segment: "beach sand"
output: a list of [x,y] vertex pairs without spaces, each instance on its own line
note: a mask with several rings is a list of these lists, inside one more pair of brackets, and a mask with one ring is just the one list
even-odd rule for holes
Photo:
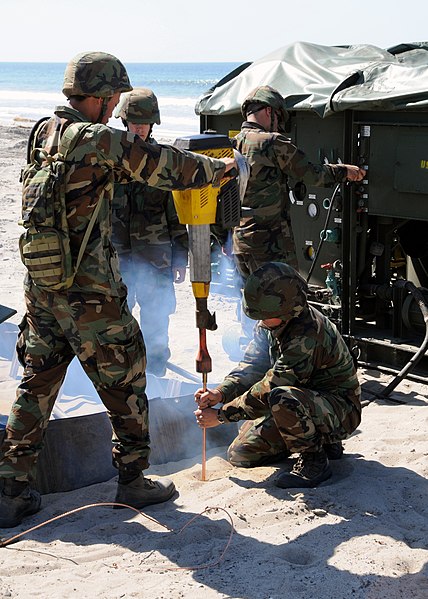
[[[425,599],[428,595],[428,492],[427,386],[403,380],[391,397],[405,402],[375,401],[364,407],[361,426],[345,443],[344,459],[332,463],[333,478],[316,489],[284,491],[273,484],[279,470],[292,467],[293,458],[275,466],[248,470],[231,467],[225,459],[225,446],[207,451],[207,481],[202,483],[199,446],[195,446],[195,458],[150,467],[150,474],[171,477],[180,493],[172,502],[147,508],[143,516],[127,509],[114,511],[110,506],[84,507],[114,500],[116,479],[67,492],[43,495],[43,510],[15,529],[0,530],[0,537],[7,538],[69,511],[84,508],[27,533],[15,543],[0,549],[0,598],[26,599],[36,597],[51,599],[75,597],[111,599],[128,598],[174,599],[184,598],[297,599]],[[23,314],[22,267],[17,250],[20,198],[19,171],[24,162],[27,129],[17,126],[0,128],[0,175],[2,187],[0,234],[2,303],[18,311],[8,322],[16,326]],[[194,322],[194,301],[188,281],[176,288],[178,309],[171,321],[171,362],[193,374],[198,337]],[[233,364],[222,349],[222,335],[234,321],[234,301],[215,295],[210,300],[210,308],[216,310],[219,330],[208,334],[208,347],[214,364],[208,383],[220,381]],[[9,376],[10,364],[4,359],[0,369],[0,413],[5,413],[12,400],[17,381]],[[367,392],[386,384],[391,378],[376,371],[359,371],[366,399],[374,397]],[[192,422],[188,429],[200,439],[201,433]]]

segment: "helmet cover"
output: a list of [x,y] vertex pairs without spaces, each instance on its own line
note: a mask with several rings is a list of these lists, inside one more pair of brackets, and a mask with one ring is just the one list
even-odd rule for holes
[[135,124],[155,124],[160,125],[160,115],[157,97],[151,89],[145,88],[135,88],[131,91],[122,95],[118,104],[115,109],[114,116]]
[[63,91],[64,95],[68,98],[74,95],[108,98],[119,92],[124,92],[132,90],[126,69],[120,60],[110,54],[102,52],[84,52],[71,59],[66,68],[64,76]]
[[297,271],[287,264],[279,262],[269,262],[255,270],[248,278],[244,288],[242,306],[244,313],[250,318],[256,320],[264,320],[274,318],[280,318],[284,321],[288,321],[300,315],[307,306],[307,293],[308,287],[306,282]]

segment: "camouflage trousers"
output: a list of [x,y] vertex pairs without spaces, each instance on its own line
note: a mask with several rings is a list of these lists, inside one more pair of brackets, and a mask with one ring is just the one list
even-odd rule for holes
[[286,263],[298,270],[297,258],[295,252],[291,252],[284,255],[279,254],[277,255],[273,254],[269,255],[255,255],[248,253],[236,253],[233,255],[236,267],[244,283],[255,270],[267,263],[272,261]]
[[70,362],[76,354],[86,374],[94,385],[107,410],[113,429],[113,464],[117,467],[131,465],[141,469],[148,468],[149,445],[148,418],[148,404],[145,392],[145,345],[138,324],[129,311],[125,298],[113,298],[98,294],[66,293],[47,293],[33,286],[26,294],[26,314],[20,326],[17,348],[19,361],[25,368],[6,427],[6,436],[1,450],[0,477],[28,481],[35,480],[37,458],[43,446],[43,442],[50,415]]
[[298,271],[298,263],[294,238],[290,222],[283,220],[279,226],[276,226],[269,230],[260,229],[252,232],[251,235],[243,233],[239,228],[235,229],[233,235],[233,254],[237,270],[245,283],[250,274],[260,267],[268,262],[280,262],[287,263]]
[[342,418],[337,409],[337,401],[343,402],[343,416],[349,413],[349,402],[335,395],[335,411],[329,400],[329,394],[306,389],[299,389],[295,387],[277,387],[271,391],[268,397],[270,413],[253,421],[248,421],[243,424],[237,437],[228,448],[228,459],[234,465],[244,467],[251,467],[262,465],[266,458],[272,458],[285,456],[289,453],[300,453],[306,451],[317,451],[326,443],[333,443],[346,438],[349,434],[342,425]]

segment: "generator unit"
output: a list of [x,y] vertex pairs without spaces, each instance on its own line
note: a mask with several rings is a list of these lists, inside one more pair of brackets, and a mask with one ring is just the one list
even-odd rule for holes
[[[291,140],[306,152],[312,161],[356,164],[367,170],[363,182],[342,185],[333,196],[332,189],[297,186],[297,194],[290,181],[291,215],[300,271],[306,276],[310,273],[311,302],[337,324],[361,363],[369,365],[383,365],[401,369],[414,356],[424,339],[426,324],[420,302],[428,301],[428,220],[428,170],[425,157],[428,140],[428,113],[364,112],[355,110],[323,120],[313,114],[295,112],[292,117]],[[428,359],[422,356],[416,368],[423,378],[428,370]]]
[[[241,122],[240,103],[253,86],[267,84],[279,90],[288,102],[290,114],[288,134],[292,142],[302,149],[312,163],[354,163],[366,170],[366,178],[358,183],[347,183],[328,188],[305,186],[302,181],[289,181],[289,204],[300,273],[308,278],[311,303],[336,323],[360,364],[378,367],[392,373],[405,368],[411,362],[413,377],[424,381],[428,371],[428,274],[428,90],[424,78],[428,68],[428,45],[421,43],[388,51],[371,47],[353,53],[351,48],[329,48],[306,44],[285,47],[275,69],[275,79],[270,78],[272,55],[254,63],[256,79],[252,79],[250,67],[211,92],[211,97],[203,97],[197,109],[202,127],[233,135],[239,130]],[[260,80],[262,65],[266,65],[266,80]],[[323,68],[316,72],[316,60],[323,59]],[[358,70],[352,71],[351,60],[358,61]],[[297,62],[300,79],[293,80]],[[408,90],[409,80],[418,89]],[[305,72],[304,53],[309,56]],[[391,86],[388,77],[393,78],[396,85]],[[318,79],[330,73],[323,82]],[[224,99],[233,97],[229,105]]]

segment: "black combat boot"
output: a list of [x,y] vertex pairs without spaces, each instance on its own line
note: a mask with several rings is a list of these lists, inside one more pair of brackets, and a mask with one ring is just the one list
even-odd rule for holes
[[323,449],[317,452],[307,452],[301,453],[297,461],[294,465],[290,473],[286,472],[280,475],[276,481],[276,486],[283,488],[309,488],[314,487],[331,477],[332,473],[326,453]]
[[342,458],[344,451],[344,449],[342,444],[341,441],[329,444],[325,444],[324,443],[323,448],[329,460],[337,460]]
[[[145,507],[152,504],[161,503],[167,501],[175,494],[176,490],[174,483],[170,480],[166,478],[159,481],[154,481],[145,477],[141,471],[137,477],[129,481],[129,477],[123,476],[119,472],[119,478],[115,502],[129,505],[138,509]],[[114,509],[120,509],[120,506],[114,506]]]
[[40,509],[41,503],[41,497],[39,492],[29,487],[28,483],[17,481],[14,479],[4,479],[4,484],[3,489],[0,495],[0,528],[12,528],[19,525],[24,517],[37,513]]

